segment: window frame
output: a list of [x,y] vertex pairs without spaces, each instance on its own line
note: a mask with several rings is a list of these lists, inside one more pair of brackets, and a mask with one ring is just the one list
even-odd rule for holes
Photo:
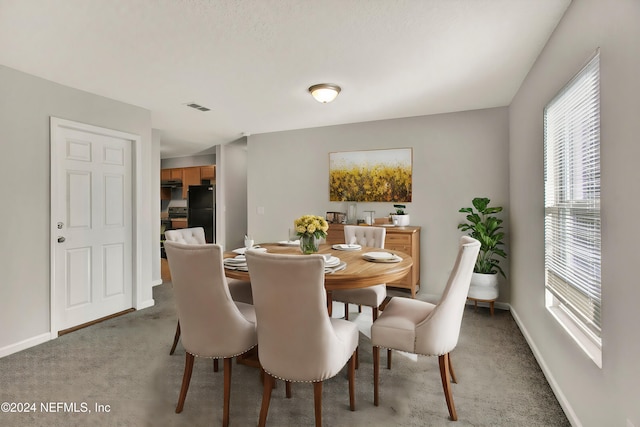
[[[545,259],[544,263],[545,283],[545,307],[597,366],[602,367],[601,310],[601,224],[600,201],[600,72],[599,48],[581,69],[553,98],[544,108],[544,205]],[[587,81],[586,89],[579,87]]]

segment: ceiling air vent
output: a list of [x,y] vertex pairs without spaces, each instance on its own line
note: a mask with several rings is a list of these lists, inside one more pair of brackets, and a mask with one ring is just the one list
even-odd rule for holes
[[186,105],[189,107],[196,109],[203,112],[210,111],[210,109],[208,108],[195,103],[187,103]]

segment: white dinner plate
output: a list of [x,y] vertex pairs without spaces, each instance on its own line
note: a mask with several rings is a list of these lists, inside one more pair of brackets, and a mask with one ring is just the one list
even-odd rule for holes
[[300,245],[300,241],[298,240],[295,240],[291,241],[280,241],[279,240],[278,245],[283,246],[291,246],[296,247]]
[[363,259],[374,262],[399,262],[403,260],[400,256],[387,252],[369,252],[362,255]]
[[[239,248],[232,250],[232,252],[240,255],[244,255],[247,249],[248,248],[243,247],[241,248]],[[268,250],[265,248],[261,248],[260,246],[256,245],[249,249],[259,251],[265,252]]]
[[225,262],[224,265],[227,266],[231,266],[235,267],[238,266],[247,265],[245,260],[241,262]]
[[361,245],[355,244],[336,244],[332,246],[333,249],[345,251],[357,251],[362,249]]
[[340,260],[340,259],[334,256],[332,256],[328,258],[330,259],[325,259],[325,267],[333,267],[339,265],[341,261]]

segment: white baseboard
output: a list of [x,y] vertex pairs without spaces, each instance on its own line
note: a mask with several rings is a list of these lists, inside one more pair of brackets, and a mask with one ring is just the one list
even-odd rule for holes
[[511,306],[511,313],[522,334],[525,338],[544,374],[564,412],[572,426],[577,427],[582,427],[582,425],[576,414],[556,381],[552,373],[530,335],[515,310]]
[[154,287],[162,284],[163,283],[162,279],[160,279],[152,281],[151,286]]
[[9,355],[46,342],[51,339],[51,334],[48,332],[25,340],[0,348],[0,358],[4,357]]

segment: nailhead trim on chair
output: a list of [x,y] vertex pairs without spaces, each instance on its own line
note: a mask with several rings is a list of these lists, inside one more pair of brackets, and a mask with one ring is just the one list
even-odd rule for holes
[[[274,378],[284,381],[300,383],[313,383],[325,381],[336,376],[339,372],[334,375],[334,376],[323,379],[311,380],[293,380],[282,378],[267,371],[266,369],[262,368],[265,372]],[[354,357],[353,355],[350,357]]]
[[234,355],[228,356],[201,356],[197,354],[187,351],[190,355],[191,354],[196,357],[212,359],[220,359],[231,358],[236,357],[245,353],[249,351],[255,347],[257,345],[253,345],[253,346],[242,352]]

